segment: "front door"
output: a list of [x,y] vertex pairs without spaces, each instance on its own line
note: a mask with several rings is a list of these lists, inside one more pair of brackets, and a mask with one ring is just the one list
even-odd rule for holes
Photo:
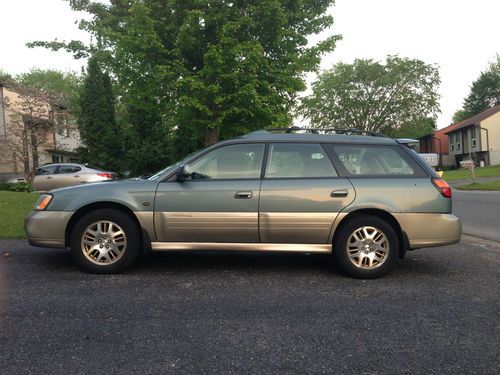
[[354,200],[355,195],[354,190],[349,180],[338,176],[321,144],[295,143],[270,143],[264,179],[262,183],[260,203],[260,234],[262,242],[273,243],[290,243],[325,244],[329,241],[331,229],[339,212]]
[[157,240],[161,242],[259,242],[258,223],[258,209],[262,167],[265,147],[262,143],[224,145],[207,153],[189,164],[190,177],[183,181],[162,182],[158,186],[155,202],[155,228]]

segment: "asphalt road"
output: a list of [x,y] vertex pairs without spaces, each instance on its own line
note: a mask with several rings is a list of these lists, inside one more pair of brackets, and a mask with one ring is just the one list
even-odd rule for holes
[[491,240],[500,241],[500,192],[476,191],[461,191],[453,189],[453,213],[461,219],[464,233]]
[[420,250],[409,253],[393,272],[381,279],[365,281],[347,278],[331,267],[327,256],[243,254],[152,254],[127,273],[113,276],[86,275],[75,268],[67,251],[31,248],[23,241],[0,241],[0,374],[122,374],[126,373],[189,374],[332,374],[497,374],[500,336],[500,301],[499,288],[500,250],[492,245],[463,243],[448,247]]

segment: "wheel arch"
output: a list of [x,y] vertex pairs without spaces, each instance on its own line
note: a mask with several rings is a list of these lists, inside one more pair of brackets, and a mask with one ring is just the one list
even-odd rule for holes
[[126,214],[132,218],[136,225],[139,231],[139,235],[141,236],[141,241],[143,244],[147,244],[151,242],[147,233],[141,225],[137,217],[133,211],[128,207],[122,204],[115,202],[106,201],[102,202],[97,202],[91,203],[81,207],[76,211],[72,215],[66,227],[65,232],[65,246],[68,247],[70,246],[70,240],[73,229],[76,224],[80,218],[88,213],[98,209],[112,209],[120,211]]
[[399,255],[402,259],[405,253],[409,248],[409,241],[406,233],[402,230],[401,226],[395,217],[389,212],[382,209],[374,208],[362,208],[350,212],[345,216],[340,219],[340,223],[336,224],[332,238],[332,242],[334,241],[339,232],[341,228],[345,225],[352,219],[356,217],[363,216],[374,216],[383,219],[393,227],[398,237],[400,248]]

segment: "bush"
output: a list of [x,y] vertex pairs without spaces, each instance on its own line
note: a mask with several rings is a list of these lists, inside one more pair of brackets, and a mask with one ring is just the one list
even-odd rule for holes
[[0,183],[0,191],[5,191],[9,190],[9,184],[7,183]]
[[15,183],[11,183],[7,184],[8,186],[8,190],[18,192],[33,192],[34,190],[33,186],[31,184],[24,182],[17,182]]

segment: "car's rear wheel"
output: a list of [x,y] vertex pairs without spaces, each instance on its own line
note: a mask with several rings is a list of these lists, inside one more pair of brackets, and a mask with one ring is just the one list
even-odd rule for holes
[[388,272],[397,262],[399,251],[399,243],[397,235],[393,227],[383,219],[373,216],[356,216],[341,227],[335,237],[333,248],[333,254],[342,271],[351,276],[358,278],[376,278],[381,276]]
[[119,272],[131,266],[136,260],[140,253],[140,249],[141,241],[138,227],[132,218],[125,213],[118,210],[110,209],[100,209],[91,212],[80,218],[74,227],[71,236],[71,252],[77,264],[86,271],[92,273],[114,273]]

